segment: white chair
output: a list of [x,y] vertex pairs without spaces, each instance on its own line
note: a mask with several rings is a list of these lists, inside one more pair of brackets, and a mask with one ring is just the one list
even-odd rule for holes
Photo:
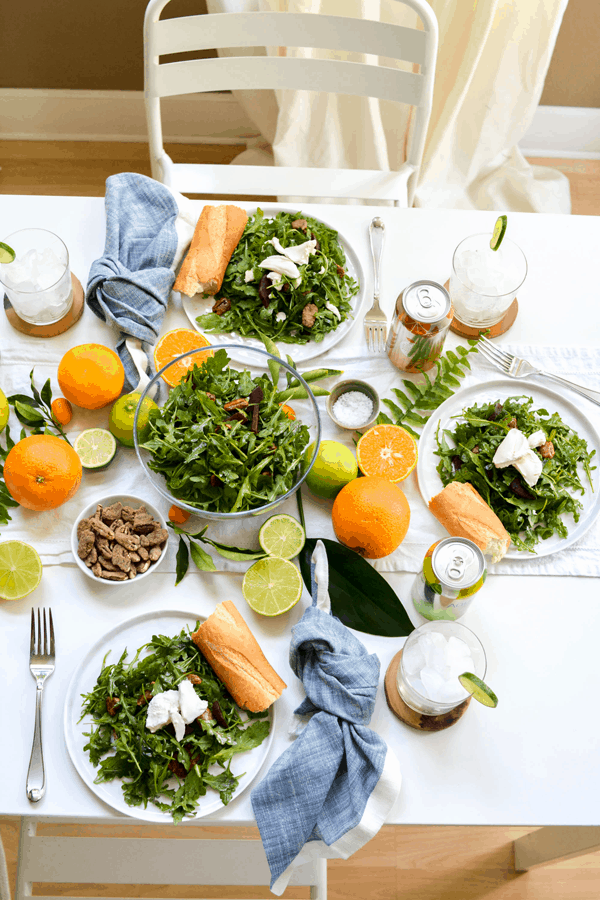
[[[362,19],[306,13],[260,12],[196,15],[159,21],[160,14],[170,0],[150,0],[146,10],[144,32],[145,76],[145,96],[153,177],[180,192],[235,195],[300,195],[304,197],[351,198],[374,201],[391,200],[400,206],[411,206],[422,157],[431,108],[438,38],[437,18],[425,0],[400,0],[419,14],[424,30]],[[310,168],[174,164],[163,148],[160,105],[161,98],[180,94],[241,89],[248,90],[281,89],[319,91],[368,97],[410,104],[416,108],[406,160],[399,172]],[[227,57],[160,63],[159,56],[199,50],[261,46],[303,47],[355,52],[419,64],[419,73],[342,60],[259,56]]]
[[[261,842],[257,840],[205,840],[186,838],[66,837],[37,835],[37,823],[47,821],[56,825],[54,820],[23,818],[19,846],[16,900],[32,897],[32,884],[37,883],[192,885],[269,885],[270,873]],[[290,885],[310,886],[310,900],[327,900],[326,860],[318,860],[313,864],[298,867],[290,881]],[[35,892],[35,896],[47,900],[60,900],[60,898]],[[174,835],[178,829],[192,827],[201,833],[202,826],[172,826]],[[272,896],[267,886],[265,897]],[[81,825],[89,825],[91,820],[87,820]],[[124,824],[136,824],[132,819]],[[93,900],[102,900],[98,894]],[[89,894],[83,900],[91,900]]]

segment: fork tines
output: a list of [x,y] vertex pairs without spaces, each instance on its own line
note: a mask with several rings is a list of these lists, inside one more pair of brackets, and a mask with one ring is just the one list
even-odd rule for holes
[[384,350],[386,345],[386,326],[372,325],[365,324],[365,336],[368,349],[372,352],[379,352]]
[[[32,607],[31,614],[30,656],[50,655],[54,655],[55,651],[55,643],[53,623],[51,608],[48,609],[49,631],[50,642],[48,646],[48,632],[46,614],[45,608],[42,608],[41,616],[39,607],[37,610],[37,633],[36,630],[36,624],[35,611]],[[43,621],[43,642],[42,639],[42,619]]]
[[503,371],[507,372],[513,359],[511,355],[501,350],[493,344],[482,335],[480,335],[477,346],[478,349],[487,360]]

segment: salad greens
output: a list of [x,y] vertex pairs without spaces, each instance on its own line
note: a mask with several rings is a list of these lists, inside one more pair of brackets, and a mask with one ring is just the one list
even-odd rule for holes
[[[246,337],[260,337],[264,335],[275,341],[302,345],[310,340],[319,342],[351,315],[351,298],[358,293],[360,285],[345,272],[346,259],[335,230],[316,219],[299,212],[295,214],[280,212],[274,218],[266,217],[259,208],[249,219],[241,239],[232,256],[226,271],[219,297],[228,299],[232,307],[220,315],[214,312],[199,316],[197,320],[203,330],[212,333],[236,332]],[[276,284],[266,279],[269,268],[261,268],[260,263],[268,257],[280,255],[274,246],[267,242],[276,237],[284,249],[303,244],[312,239],[317,239],[317,252],[310,256],[307,265],[298,264],[301,281],[283,274]],[[318,309],[311,327],[303,323],[303,309],[313,303]],[[306,222],[306,228],[293,227],[292,222]],[[246,282],[245,274],[251,271],[253,281]],[[261,282],[263,290],[264,304],[260,294]]]
[[[270,722],[266,713],[247,713],[248,720],[243,720],[237,707],[184,628],[175,638],[155,634],[150,642],[139,649],[131,662],[127,662],[127,649],[115,664],[106,665],[106,658],[94,689],[84,696],[82,716],[91,715],[94,721],[90,731],[83,734],[90,739],[83,749],[89,752],[91,764],[100,768],[95,783],[108,782],[121,777],[125,802],[131,806],[145,806],[152,801],[161,811],[170,811],[176,823],[195,814],[199,799],[205,795],[209,787],[217,791],[223,804],[230,802],[241,778],[231,772],[231,759],[235,754],[258,747],[269,734]],[[216,702],[223,724],[219,724],[219,714],[209,720],[195,719],[180,744],[176,739],[171,725],[152,733],[145,727],[149,698],[163,691],[176,688],[190,673],[200,677],[201,684],[194,685],[195,692],[209,703],[210,710]],[[208,770],[215,763],[223,770],[215,774]]]
[[[586,493],[577,469],[580,463],[593,490],[591,471],[597,467],[591,465],[595,450],[588,450],[587,444],[556,412],[551,414],[545,409],[532,409],[533,401],[531,397],[517,396],[464,409],[454,431],[444,429],[441,435],[437,431],[436,438],[440,461],[437,468],[444,486],[453,481],[470,482],[498,516],[518,549],[533,552],[536,544],[556,534],[563,538],[569,534],[562,517],[571,512],[576,523],[583,505],[571,492]],[[541,429],[554,446],[555,456],[544,460],[542,472],[535,486],[527,485],[514,467],[496,468],[492,460],[497,448],[506,436],[514,417],[521,432],[528,436]]]
[[278,364],[272,359],[271,379],[267,373],[253,377],[249,371],[229,368],[227,352],[221,349],[192,370],[170,393],[164,405],[149,413],[149,436],[142,446],[152,454],[148,468],[165,476],[167,488],[174,497],[198,508],[227,513],[254,509],[272,501],[292,488],[302,463],[302,454],[310,440],[308,427],[290,419],[282,405],[289,396],[289,389],[280,393],[272,373]]

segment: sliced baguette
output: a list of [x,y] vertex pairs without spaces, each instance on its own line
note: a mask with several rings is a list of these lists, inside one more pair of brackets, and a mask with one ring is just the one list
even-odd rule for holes
[[429,509],[451,536],[465,537],[471,540],[487,555],[491,556],[492,563],[499,562],[507,552],[511,541],[510,536],[495,513],[470,483],[452,482],[430,500]]
[[231,601],[224,601],[218,605],[214,611],[191,637],[238,705],[253,712],[265,711],[280,695],[287,685],[277,674],[268,662],[243,618]]
[[246,211],[232,205],[204,206],[196,226],[189,250],[183,262],[173,289],[192,297],[198,293],[215,294],[221,287],[226,268],[245,228],[248,218]]

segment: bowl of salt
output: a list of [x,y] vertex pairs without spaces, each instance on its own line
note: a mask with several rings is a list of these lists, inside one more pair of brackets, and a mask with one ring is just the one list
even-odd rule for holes
[[347,380],[338,383],[332,390],[327,400],[327,411],[334,424],[343,429],[350,430],[362,430],[373,425],[379,413],[380,407],[379,397],[375,389],[365,382],[358,380]]

